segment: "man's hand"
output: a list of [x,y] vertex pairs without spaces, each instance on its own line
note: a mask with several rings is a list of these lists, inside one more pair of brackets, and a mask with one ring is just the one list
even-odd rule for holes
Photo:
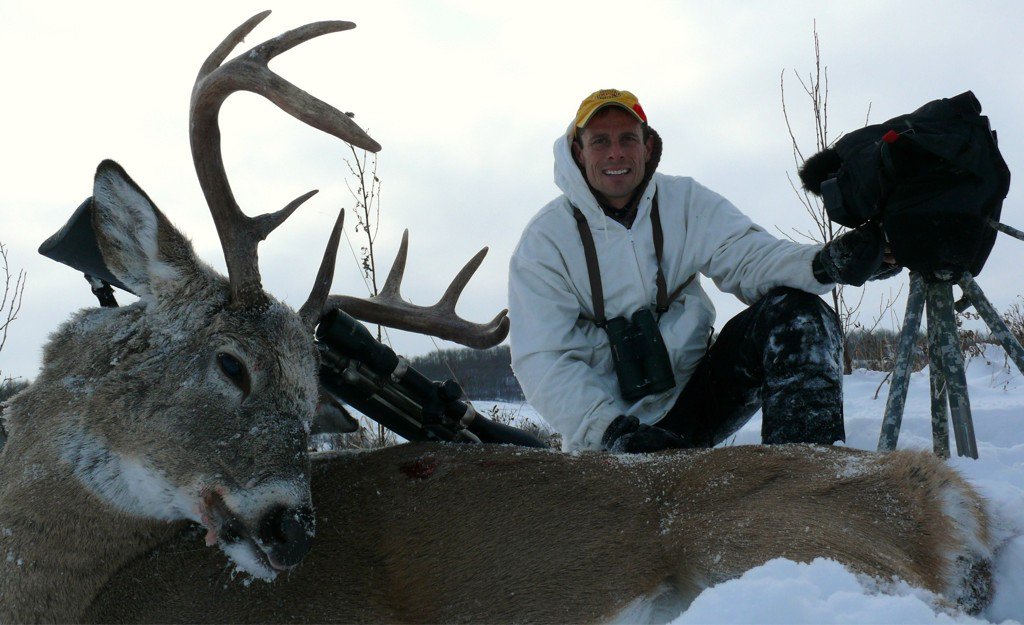
[[604,448],[614,453],[645,453],[659,451],[672,448],[682,448],[688,446],[682,438],[669,430],[640,423],[638,419],[633,416],[621,415],[610,423],[602,438],[602,444]]
[[878,224],[869,223],[843,234],[829,242],[816,254],[812,262],[812,269],[817,280],[823,284],[834,283],[862,286],[866,281],[888,278],[900,272],[902,267],[896,264],[885,241],[881,228]]

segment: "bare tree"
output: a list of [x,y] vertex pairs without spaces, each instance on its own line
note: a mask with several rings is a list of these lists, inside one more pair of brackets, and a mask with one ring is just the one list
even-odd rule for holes
[[[369,280],[368,286],[371,296],[380,295],[377,279],[375,250],[374,246],[379,228],[380,219],[380,180],[377,174],[378,168],[378,155],[349,146],[353,158],[344,160],[356,184],[356,188],[346,179],[346,184],[356,203],[355,208],[356,221],[355,233],[363,232],[365,239],[365,245],[361,246],[359,260],[365,279]],[[377,325],[377,337],[380,341],[382,337],[381,326]]]
[[[16,275],[12,275],[8,259],[7,248],[0,241],[0,262],[3,266],[4,284],[2,295],[0,295],[0,353],[2,351],[7,339],[11,323],[16,319],[21,307],[26,275],[24,271],[18,270]],[[8,377],[4,379],[0,369],[0,450],[6,444],[7,435],[3,423],[4,401],[26,387],[29,383]]]
[[[813,121],[814,149],[810,157],[832,146],[839,137],[831,137],[829,133],[829,91],[827,66],[822,65],[820,43],[815,21],[813,29],[815,68],[806,77],[793,69],[793,74],[806,95]],[[860,323],[859,318],[865,295],[865,289],[859,289],[855,296],[847,297],[849,291],[842,285],[837,285],[831,292],[832,304],[839,316],[841,329],[844,339],[844,372],[848,374],[852,372],[853,351],[845,338],[854,330],[872,331],[878,326],[899,295],[890,293],[881,305],[877,316],[867,325]],[[787,173],[790,184],[812,222],[813,226],[805,230],[793,229],[793,233],[802,239],[824,244],[829,242],[845,232],[846,228],[832,221],[820,199],[798,185],[791,174]],[[798,170],[803,165],[807,157],[799,142],[787,107],[785,86],[786,70],[780,73],[780,90],[782,110],[791,142],[794,163]],[[871,107],[869,102],[865,120],[867,126]]]
[[13,274],[9,264],[7,247],[0,243],[0,262],[3,266],[4,287],[3,292],[0,296],[0,351],[2,351],[7,339],[10,326],[17,317],[20,311],[26,276],[24,270],[18,270],[16,274]]
[[[380,197],[381,183],[378,173],[378,154],[369,152],[350,145],[352,157],[345,160],[353,181],[346,179],[346,185],[355,201],[356,224],[354,229],[357,234],[362,233],[363,243],[360,247],[358,260],[371,298],[380,295],[380,289],[377,278],[377,269],[375,244],[380,224]],[[355,435],[342,435],[351,443],[363,447],[375,448],[393,445],[396,441],[393,433],[382,425],[377,423],[369,426],[364,425]],[[376,340],[383,342],[384,338],[383,325],[376,324]]]

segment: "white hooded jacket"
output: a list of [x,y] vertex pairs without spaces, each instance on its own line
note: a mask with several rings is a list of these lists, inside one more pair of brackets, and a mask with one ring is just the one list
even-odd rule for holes
[[[606,426],[619,415],[630,414],[647,424],[656,424],[670,409],[705,353],[715,318],[715,309],[702,287],[700,276],[710,277],[719,289],[735,295],[749,305],[776,286],[789,286],[820,295],[833,286],[820,284],[812,275],[812,259],[820,245],[804,245],[777,239],[755,224],[728,201],[689,178],[654,174],[643,193],[631,229],[605,216],[571,154],[571,133],[555,141],[555,182],[564,194],[543,207],[527,226],[510,261],[509,306],[512,366],[529,402],[563,437],[564,449],[598,449]],[[655,302],[657,265],[653,243],[650,209],[656,191],[664,236],[662,267],[670,293],[694,274],[698,275],[660,318],[659,327],[674,367],[676,387],[629,403],[621,397],[605,330],[596,327],[586,260],[571,206],[578,207],[587,218],[596,245],[607,318],[626,316]]]

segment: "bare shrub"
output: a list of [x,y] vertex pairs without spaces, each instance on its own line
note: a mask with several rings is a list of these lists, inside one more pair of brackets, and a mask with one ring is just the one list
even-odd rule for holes
[[8,252],[6,246],[0,241],[0,262],[3,266],[3,274],[4,284],[2,294],[0,294],[0,352],[5,346],[11,324],[16,320],[21,307],[26,278],[26,274],[22,269],[13,274],[8,259]]
[[1024,309],[1021,305],[1024,300],[1024,296],[1018,295],[1017,297],[1019,301],[1013,303],[1003,315],[1003,319],[1011,333],[1018,342],[1024,344]]
[[[807,97],[815,140],[811,154],[815,154],[832,146],[838,138],[829,136],[828,83],[828,69],[822,63],[819,39],[815,23],[813,31],[814,41],[814,70],[805,77],[794,70],[793,73]],[[869,332],[876,327],[898,297],[890,292],[888,298],[883,300],[879,313],[870,324],[864,325],[859,320],[865,292],[862,288],[851,297],[846,287],[838,284],[831,292],[832,306],[839,316],[840,328],[844,338],[844,374],[852,373],[855,352],[846,338],[852,331],[865,329]],[[810,229],[793,231],[797,238],[812,242],[826,244],[845,232],[846,228],[832,221],[820,199],[797,185],[792,176],[786,173],[792,188],[813,223]],[[786,100],[785,83],[786,71],[780,74],[780,89],[782,111],[790,138],[795,166],[799,169],[806,160],[805,152],[801,148],[790,118]],[[866,126],[870,113],[870,103],[864,120]],[[788,234],[782,233],[789,238],[797,240]]]
[[[355,187],[346,179],[346,185],[355,202],[355,212],[356,219],[355,232],[362,234],[358,261],[370,296],[377,296],[380,292],[378,282],[375,244],[380,224],[380,197],[381,181],[378,175],[378,154],[358,149],[350,145],[352,157],[344,161],[355,183]],[[344,439],[339,443],[345,448],[376,449],[393,445],[397,442],[394,433],[383,426],[360,415],[360,431],[355,433],[340,435]],[[383,342],[385,329],[380,325],[376,325],[375,335],[378,342]]]

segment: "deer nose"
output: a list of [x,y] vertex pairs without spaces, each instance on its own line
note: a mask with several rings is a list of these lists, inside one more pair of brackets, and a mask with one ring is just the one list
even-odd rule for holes
[[259,538],[272,567],[281,570],[291,569],[301,562],[309,550],[311,540],[315,532],[314,514],[312,508],[308,506],[293,508],[280,506],[271,509],[262,519],[259,526]]

